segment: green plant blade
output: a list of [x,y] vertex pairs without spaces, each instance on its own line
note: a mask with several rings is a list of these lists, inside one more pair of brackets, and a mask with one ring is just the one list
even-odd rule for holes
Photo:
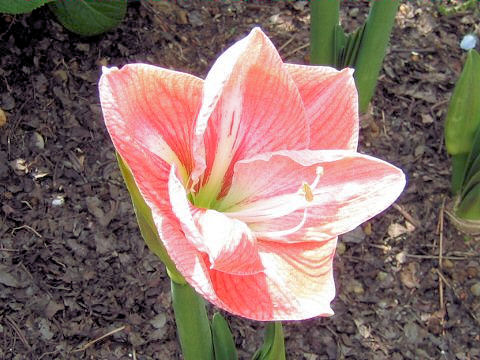
[[124,18],[127,4],[126,0],[110,0],[106,1],[92,0],[61,0],[49,4],[50,8],[62,24],[70,31],[86,36],[90,36],[100,34],[117,26]]
[[264,342],[262,346],[253,356],[252,360],[285,360],[285,352],[284,337],[283,330],[281,322],[272,322],[267,324],[264,340]]
[[335,48],[334,49],[334,53],[336,56],[336,61],[333,65],[338,69],[343,68],[342,64],[344,63],[344,49],[347,43],[348,38],[347,37],[341,25],[337,25],[335,28],[334,39]]
[[458,205],[455,210],[455,215],[461,218],[468,220],[480,220],[480,178],[479,181],[477,181],[466,194]]
[[310,4],[311,22],[311,40],[310,45],[311,49],[310,60],[311,64],[326,65],[331,66],[335,65],[338,55],[335,51],[336,44],[335,39],[335,33],[339,23],[339,16],[340,0],[312,0]]
[[238,357],[234,342],[233,337],[227,322],[224,318],[220,313],[214,313],[211,325],[215,357],[215,360],[237,360]]
[[445,142],[448,153],[452,155],[463,154],[468,154],[472,149],[475,135],[480,123],[480,55],[474,50],[470,50],[468,54],[464,67],[454,89],[450,102],[447,114],[445,126]]
[[356,29],[353,33],[348,35],[346,43],[344,50],[343,62],[340,64],[341,68],[354,66],[361,46],[362,41],[365,28],[365,24]]
[[54,0],[0,0],[0,13],[14,14],[18,14],[29,13],[35,9],[40,7]]
[[[463,188],[473,175],[480,171],[480,125],[476,131],[473,142],[472,148],[468,155],[464,154],[454,155],[452,157],[452,163],[453,167],[452,174],[452,179],[456,176],[455,171],[459,171],[462,169],[458,169],[458,165],[455,164],[456,158],[461,157],[467,157],[466,163],[465,163],[462,176],[461,177],[461,184]],[[452,189],[456,190],[455,189],[453,182],[452,183]],[[458,193],[454,191],[454,194]]]
[[480,155],[474,159],[469,167],[465,169],[465,176],[464,185],[466,185],[472,177],[476,174],[480,172]]
[[169,256],[158,234],[158,232],[154,223],[151,211],[149,207],[145,202],[138,188],[130,170],[119,154],[117,153],[117,158],[118,164],[131,198],[142,237],[151,251],[160,258],[160,259],[166,266],[169,276],[177,282],[184,284],[186,283],[182,276],[178,271]]
[[206,312],[204,300],[187,284],[181,285],[171,280],[172,296],[172,300],[177,328],[177,332],[182,350],[184,360],[214,360],[214,353],[210,326]]
[[462,202],[463,200],[466,196],[476,185],[480,183],[480,172],[476,172],[478,173],[473,174],[461,189],[460,198]]
[[367,109],[370,101],[374,93],[379,73],[380,72],[396,14],[399,4],[399,0],[375,0],[372,3],[365,27],[357,57],[355,63],[355,71],[354,75],[359,95],[359,106],[360,112],[364,113]]
[[466,167],[468,156],[467,154],[458,154],[452,156],[452,167],[451,186],[453,194],[458,194],[461,190],[464,185],[465,179]]

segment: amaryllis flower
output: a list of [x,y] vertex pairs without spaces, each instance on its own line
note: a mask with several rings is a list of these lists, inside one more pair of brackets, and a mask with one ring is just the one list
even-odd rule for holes
[[258,320],[301,319],[332,314],[330,304],[335,292],[332,268],[337,236],[351,230],[387,207],[398,197],[405,184],[404,175],[399,169],[380,160],[356,152],[358,137],[357,95],[351,69],[340,71],[327,67],[284,64],[273,45],[260,29],[256,28],[249,35],[226,50],[213,65],[205,80],[183,73],[144,64],[133,64],[104,70],[99,86],[104,119],[115,148],[130,168],[137,185],[150,208],[161,239],[176,267],[198,293],[219,307],[237,315]]

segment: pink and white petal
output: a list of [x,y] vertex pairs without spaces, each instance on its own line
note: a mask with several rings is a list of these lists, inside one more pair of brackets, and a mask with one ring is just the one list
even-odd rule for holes
[[173,166],[169,179],[169,196],[173,212],[177,218],[186,237],[200,252],[207,254],[210,264],[210,268],[227,273],[239,275],[245,275],[258,273],[264,270],[258,252],[256,238],[246,224],[236,219],[232,219],[217,211],[213,210],[196,208],[189,202],[185,189],[175,175]]
[[214,271],[210,272],[212,283],[216,293],[220,300],[228,306],[227,310],[237,315],[261,321],[300,320],[318,316],[328,316],[333,314],[330,304],[335,294],[335,289],[332,271],[332,263],[337,239],[331,239],[327,241],[296,244],[282,244],[259,241],[260,255],[266,266],[264,273],[248,276],[237,276]]
[[310,126],[310,149],[316,150],[331,149],[339,149],[356,150],[358,143],[359,116],[358,111],[358,97],[352,69],[345,69],[341,71],[328,67],[284,64],[295,82],[304,104],[307,119]]
[[176,267],[185,278],[201,295],[214,304],[222,308],[227,308],[217,297],[209,276],[208,270],[201,254],[191,242],[187,240],[177,217],[173,214],[169,199],[168,182],[171,165],[154,154],[145,151],[141,148],[136,151],[124,152],[120,146],[118,150],[123,159],[128,165],[135,179],[137,185],[152,213],[153,218],[161,240]]
[[[381,160],[369,156],[346,150],[304,150],[302,151],[282,151],[260,155],[237,163],[230,192],[220,203],[220,209],[230,216],[245,222],[260,236],[286,242],[294,242],[324,240],[335,237],[352,229],[387,208],[399,196],[405,185],[405,177],[401,170]],[[314,198],[309,200],[300,190],[302,183],[309,183]],[[319,169],[321,175],[314,181]]]
[[[271,240],[289,242],[315,241],[334,237],[349,231],[389,207],[401,193],[405,185],[405,176],[401,170],[381,160],[365,155],[347,151],[343,153],[343,157],[334,161],[325,161],[326,159],[338,157],[343,151],[318,151],[318,162],[314,165],[323,167],[323,174],[313,192],[314,198],[307,206],[306,221],[304,208],[300,208],[288,215],[257,222],[248,222],[242,215],[241,210],[232,215],[240,220],[247,221],[249,225],[256,233],[266,237],[271,233]],[[279,229],[291,229],[297,227],[299,223],[303,224],[301,229],[285,236],[278,236]],[[257,205],[263,210],[262,200],[252,204],[247,208],[247,215],[250,219]],[[303,161],[299,157],[302,152],[291,152],[290,156],[298,161]]]
[[201,160],[206,159],[206,170],[203,177],[199,197],[215,198],[225,192],[229,185],[234,163],[258,153],[283,149],[307,149],[310,135],[302,100],[295,84],[286,70],[280,57],[274,46],[259,28],[254,28],[247,37],[234,44],[219,57],[208,74],[204,84],[204,94],[196,128],[196,138],[194,146],[198,167],[193,174],[199,173],[202,169]]
[[[261,214],[255,211],[263,208],[267,211],[275,207],[276,212],[288,214],[297,209],[305,207],[306,202],[304,194],[300,191],[304,183],[312,184],[317,176],[316,171],[320,163],[336,161],[353,153],[351,152],[323,152],[308,150],[299,151],[281,151],[259,154],[251,158],[239,161],[235,164],[232,184],[228,193],[218,204],[218,210],[228,212],[229,216],[236,217],[241,213],[243,220],[247,209],[252,209],[254,217],[262,218]],[[264,213],[267,218],[271,217],[268,213]]]
[[105,68],[99,83],[100,98],[105,122],[115,147],[123,152],[133,152],[140,148],[145,152],[153,153],[170,164],[175,163],[182,171],[185,177],[193,168],[192,142],[196,117],[201,105],[201,100],[203,80],[190,75],[169,70],[145,64],[129,64],[120,69],[114,68]]

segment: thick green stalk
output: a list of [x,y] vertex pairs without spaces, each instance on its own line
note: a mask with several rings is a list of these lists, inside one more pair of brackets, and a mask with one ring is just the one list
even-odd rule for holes
[[313,64],[334,66],[336,62],[337,55],[335,49],[335,29],[339,22],[339,16],[340,0],[312,0],[310,4],[311,20],[311,40],[310,44],[311,48],[310,62]]
[[374,93],[377,80],[382,64],[397,10],[399,5],[399,0],[375,0],[371,6],[370,12],[367,20],[364,33],[355,65],[355,71],[354,75],[359,95],[359,108],[362,113],[366,112],[369,103]]
[[184,360],[214,360],[214,353],[210,326],[203,299],[187,284],[179,284],[172,280],[171,283],[173,308],[177,327],[177,332],[182,350]]

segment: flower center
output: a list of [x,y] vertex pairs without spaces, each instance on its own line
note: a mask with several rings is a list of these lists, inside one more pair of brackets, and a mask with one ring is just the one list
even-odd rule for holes
[[308,204],[314,201],[314,191],[318,185],[320,179],[324,172],[323,168],[320,166],[316,168],[316,176],[312,184],[308,184],[307,182],[303,182],[300,189],[298,193],[304,196],[306,202],[304,209],[302,218],[300,222],[295,226],[291,228],[283,230],[273,231],[255,231],[255,234],[258,236],[273,238],[282,237],[290,235],[300,230],[304,225],[307,219],[308,215]]

